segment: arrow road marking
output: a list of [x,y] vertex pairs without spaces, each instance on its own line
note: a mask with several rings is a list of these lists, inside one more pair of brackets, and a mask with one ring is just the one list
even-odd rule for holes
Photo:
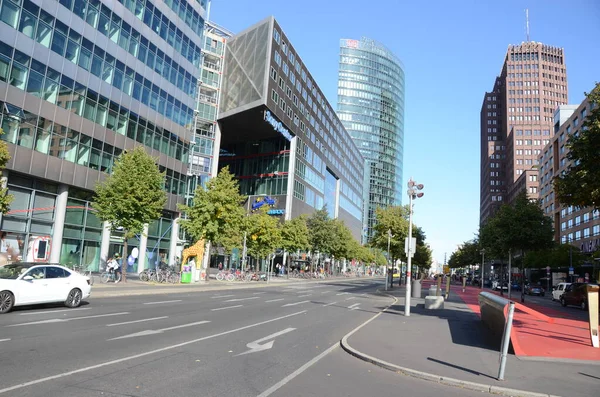
[[348,307],[348,309],[354,310],[359,308],[357,307],[361,304],[359,303],[355,303],[357,304],[354,304]]
[[28,325],[48,324],[53,323],[67,322],[77,320],[93,318],[124,315],[131,314],[128,312],[122,312],[120,313],[113,313],[90,316],[77,317],[62,319],[51,319],[32,322],[8,325],[5,327],[14,327]]
[[309,300],[305,300],[305,301],[296,302],[282,305],[282,307],[294,306],[297,305],[310,302]]
[[295,330],[295,328],[287,328],[287,329],[277,332],[265,337],[249,343],[246,346],[251,349],[241,354],[235,355],[238,356],[269,349],[273,348],[274,340],[261,345],[260,343],[268,340]]
[[7,339],[0,339],[0,342],[8,341],[12,340],[9,338]]
[[137,337],[141,336],[145,336],[163,333],[165,331],[182,328],[189,327],[202,324],[208,323],[211,321],[201,321],[197,322],[191,323],[155,330],[147,330],[127,335],[106,340],[109,341]]
[[350,300],[357,299],[357,297],[353,297],[355,296],[345,299],[346,301]]
[[261,298],[257,296],[255,297],[243,298],[239,298],[226,300],[223,302],[234,302],[248,300],[258,299]]
[[332,303],[325,304],[324,307],[335,305],[337,302],[330,302]]

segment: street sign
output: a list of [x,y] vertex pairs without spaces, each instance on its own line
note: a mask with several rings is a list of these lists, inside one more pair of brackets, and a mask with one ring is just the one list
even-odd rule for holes
[[[411,254],[411,258],[413,257],[416,249],[416,238],[412,237],[414,238],[411,238],[410,248]],[[408,252],[409,248],[408,243],[408,237],[406,237],[405,240],[405,253],[408,257]]]
[[569,267],[569,275],[574,275],[574,269],[573,267]]

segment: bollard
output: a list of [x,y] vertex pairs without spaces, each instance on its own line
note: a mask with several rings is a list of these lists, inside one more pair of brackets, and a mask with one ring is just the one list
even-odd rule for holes
[[436,296],[441,296],[441,290],[442,280],[442,276],[440,275],[438,275],[437,284]]
[[445,300],[447,300],[449,296],[450,286],[450,279],[449,275],[446,279],[446,285]]
[[600,287],[592,285],[587,285],[587,295],[589,319],[590,335],[593,348],[600,348],[599,331],[599,306],[599,293]]
[[500,365],[499,369],[498,380],[504,380],[505,367],[507,358],[508,350],[510,343],[510,336],[512,328],[513,317],[515,304],[514,302],[510,302],[503,336],[502,341],[500,360]]
[[464,293],[466,289],[466,278],[464,277],[462,277],[462,292]]

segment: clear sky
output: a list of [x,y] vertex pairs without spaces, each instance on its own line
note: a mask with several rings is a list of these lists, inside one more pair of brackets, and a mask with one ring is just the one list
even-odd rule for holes
[[[526,41],[525,8],[529,9],[530,39],[565,49],[570,104],[578,104],[600,78],[600,0],[505,0],[501,1],[475,0],[372,0],[368,1],[310,0],[298,1],[276,0],[213,0],[211,8],[210,20],[236,33],[271,15],[275,17],[333,107],[337,105],[337,80],[340,38],[358,38],[365,36],[383,43],[404,62],[406,77],[404,183],[411,177],[425,185],[425,196],[415,202],[414,222],[425,230],[435,258],[441,262],[455,250],[457,245],[472,238],[479,228],[479,167],[480,159],[479,117],[484,93],[492,89],[495,77],[499,74],[508,45]],[[408,203],[404,187],[403,205]]]

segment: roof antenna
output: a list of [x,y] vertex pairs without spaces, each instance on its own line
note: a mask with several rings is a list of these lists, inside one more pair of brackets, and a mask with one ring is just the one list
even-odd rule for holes
[[530,40],[530,36],[529,21],[529,16],[528,9],[525,10],[526,14],[526,34],[527,42],[531,41]]

